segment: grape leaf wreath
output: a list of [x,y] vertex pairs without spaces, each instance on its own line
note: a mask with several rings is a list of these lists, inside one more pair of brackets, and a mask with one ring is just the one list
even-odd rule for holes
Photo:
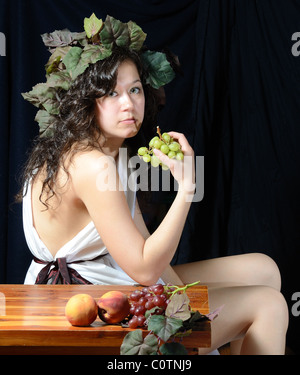
[[121,47],[128,48],[141,53],[142,61],[148,73],[147,81],[146,83],[157,89],[171,81],[174,77],[175,73],[165,53],[148,50],[144,45],[147,34],[134,22],[124,23],[108,15],[104,22],[96,17],[93,13],[90,18],[84,18],[84,32],[71,32],[67,29],[57,30],[51,33],[42,34],[42,40],[51,53],[50,59],[45,66],[46,70],[46,82],[35,85],[30,92],[22,93],[23,98],[28,101],[39,109],[34,120],[38,122],[40,129],[40,136],[52,136],[52,124],[56,116],[59,115],[59,104],[60,106],[59,92],[62,90],[68,91],[76,78],[83,73],[90,64],[94,64],[98,61],[109,57],[112,53],[114,45]]

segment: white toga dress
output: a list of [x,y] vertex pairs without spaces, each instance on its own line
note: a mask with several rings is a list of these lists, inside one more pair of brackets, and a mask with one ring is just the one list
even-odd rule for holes
[[[109,253],[98,233],[93,222],[91,222],[76,235],[75,237],[60,248],[54,258],[39,236],[33,225],[31,198],[31,185],[29,182],[27,192],[23,199],[23,225],[25,236],[28,246],[34,257],[43,262],[41,263],[33,259],[27,272],[24,284],[35,284],[38,275],[47,263],[53,263],[59,259],[64,259],[69,269],[74,269],[81,276],[92,284],[123,285],[132,285],[137,283],[124,272],[117,264]],[[120,152],[117,164],[118,170],[123,187],[128,187],[128,177],[127,154]],[[136,190],[126,188],[124,191],[131,213],[132,217],[134,217],[136,198]],[[163,283],[161,279],[157,281]],[[52,264],[50,269],[54,267]]]

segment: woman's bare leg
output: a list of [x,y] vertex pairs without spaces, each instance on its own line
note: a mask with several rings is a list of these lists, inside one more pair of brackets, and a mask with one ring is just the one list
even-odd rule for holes
[[225,307],[218,318],[212,322],[213,337],[212,350],[228,342],[232,342],[231,354],[247,353],[251,354],[258,353],[264,354],[271,353],[275,354],[284,353],[285,339],[288,321],[288,313],[286,303],[283,297],[279,292],[281,283],[280,274],[276,263],[266,255],[255,253],[226,257],[175,266],[173,268],[184,284],[200,280],[202,284],[208,285],[211,311],[225,303]]
[[259,285],[270,286],[279,291],[281,287],[281,278],[280,273],[276,264],[271,258],[266,255],[259,253],[247,254],[230,256],[201,261],[185,264],[173,266],[174,270],[182,280],[189,280],[189,282],[193,282],[199,279],[202,284],[209,284],[212,286],[213,284],[234,285]]
[[[210,307],[212,311],[218,307],[224,304],[224,306],[218,317],[212,323],[212,345],[210,350],[214,350],[227,343],[236,340],[240,340],[240,354],[284,354],[285,348],[285,340],[288,321],[288,313],[286,303],[281,293],[274,289],[269,287],[259,286],[238,286],[234,287],[228,287],[212,288],[209,292]],[[200,349],[199,353],[204,355],[208,351],[204,349]]]

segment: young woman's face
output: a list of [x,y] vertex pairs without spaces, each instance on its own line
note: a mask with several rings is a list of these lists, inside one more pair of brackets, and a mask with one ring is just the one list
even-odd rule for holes
[[106,140],[113,139],[124,139],[132,137],[137,134],[141,126],[144,117],[145,99],[142,84],[135,64],[131,60],[127,60],[119,65],[116,86],[112,92],[101,98],[96,99],[96,114],[101,131]]

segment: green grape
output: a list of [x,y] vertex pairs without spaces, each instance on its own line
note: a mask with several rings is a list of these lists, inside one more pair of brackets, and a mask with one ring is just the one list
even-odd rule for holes
[[176,158],[177,160],[182,161],[184,157],[183,153],[180,151],[178,153],[177,151]]
[[180,150],[180,144],[178,142],[174,141],[173,142],[169,144],[169,149],[172,151],[176,152]]
[[163,140],[168,144],[169,144],[171,140],[171,136],[167,133],[163,133],[162,136]]
[[154,141],[153,146],[154,148],[158,149],[162,148],[161,147],[164,143],[159,139],[158,139]]
[[138,150],[138,154],[141,156],[145,155],[148,151],[149,150],[145,147],[140,147]]
[[176,157],[176,153],[173,151],[169,151],[168,153],[168,157],[171,159],[175,158]]
[[140,147],[138,150],[138,155],[143,158],[143,160],[147,163],[151,162],[151,165],[154,167],[162,166],[163,171],[170,169],[164,164],[160,160],[153,152],[154,148],[159,150],[166,155],[171,159],[175,158],[180,161],[183,160],[184,156],[183,152],[182,152],[180,144],[173,139],[168,133],[161,134],[159,127],[157,127],[157,134],[160,136],[155,136],[150,140],[149,145],[149,149],[146,147]]
[[153,147],[154,146],[154,142],[157,140],[159,140],[159,138],[160,137],[156,136],[152,138],[149,143],[149,147]]
[[168,145],[164,144],[162,144],[160,148],[160,149],[164,154],[168,154],[169,150],[169,149]]
[[160,165],[160,161],[158,157],[155,155],[154,154],[151,158],[151,165],[154,167],[158,167]]
[[147,163],[151,161],[151,156],[149,154],[145,154],[143,157],[143,160]]

